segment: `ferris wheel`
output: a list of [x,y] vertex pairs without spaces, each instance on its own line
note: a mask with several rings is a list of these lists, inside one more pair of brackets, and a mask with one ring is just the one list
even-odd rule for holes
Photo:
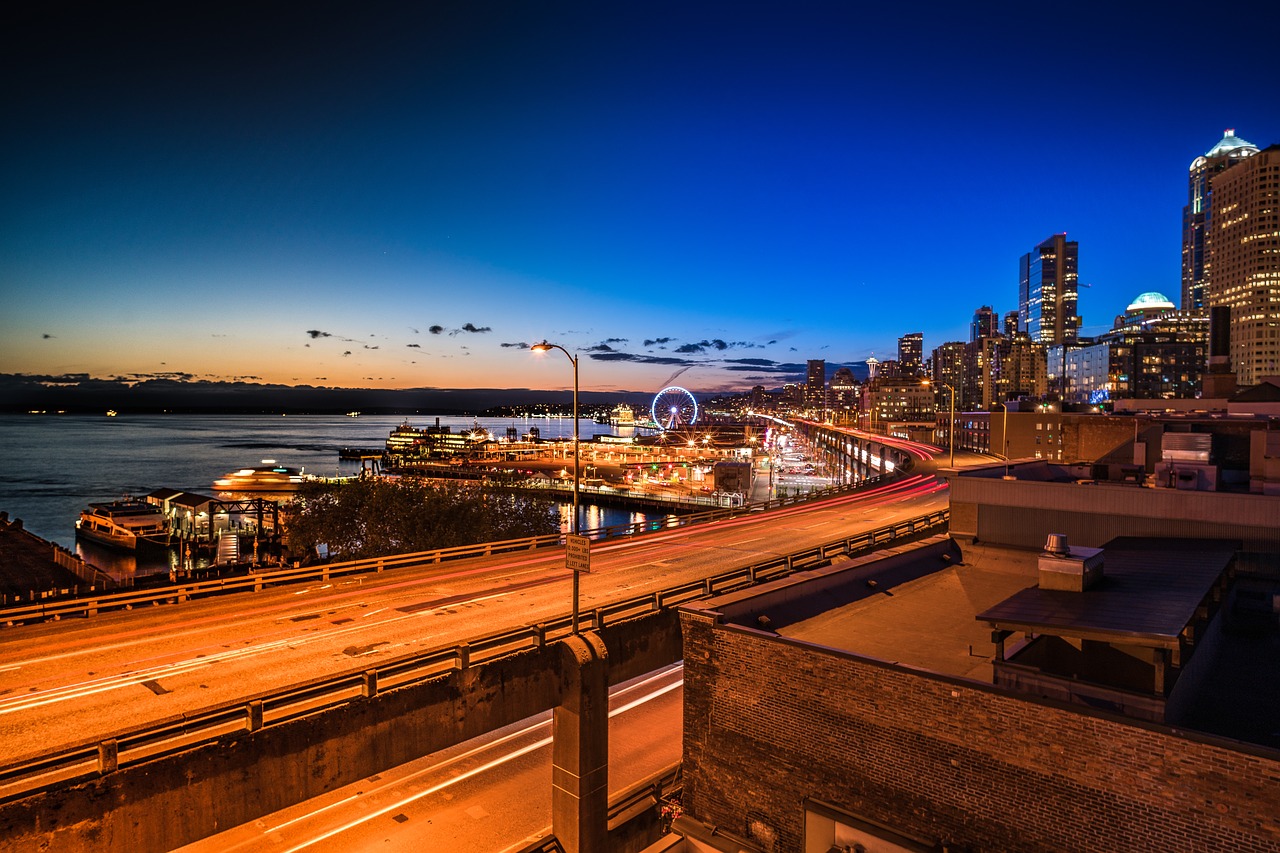
[[660,391],[654,398],[651,408],[651,416],[654,423],[665,431],[689,426],[697,422],[698,410],[696,400],[690,391],[678,386],[668,386]]

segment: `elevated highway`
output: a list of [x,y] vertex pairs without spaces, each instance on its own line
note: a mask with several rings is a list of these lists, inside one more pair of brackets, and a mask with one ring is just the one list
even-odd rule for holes
[[[335,577],[331,581],[265,588],[258,592],[196,600],[6,629],[0,655],[0,733],[8,747],[1,771],[86,742],[107,741],[120,732],[197,716],[207,709],[251,701],[289,686],[364,673],[380,661],[458,645],[502,629],[560,621],[570,608],[568,577],[561,548],[533,551]],[[740,568],[783,558],[864,531],[947,509],[946,485],[933,473],[929,452],[916,446],[905,450],[911,458],[894,481],[836,498],[594,545],[591,574],[582,577],[582,608],[584,613]]]

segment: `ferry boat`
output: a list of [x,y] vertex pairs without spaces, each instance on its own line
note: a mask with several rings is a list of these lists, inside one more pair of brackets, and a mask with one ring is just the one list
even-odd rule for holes
[[91,504],[81,514],[76,523],[76,535],[103,545],[132,550],[148,546],[167,547],[169,540],[165,516],[159,507],[134,499],[125,499],[118,501]]
[[632,426],[636,425],[634,410],[628,405],[624,403],[617,406],[613,409],[609,417],[609,424],[616,426]]
[[241,492],[289,492],[298,490],[303,484],[315,478],[303,473],[303,468],[293,468],[276,464],[274,460],[263,460],[262,466],[242,469],[229,473],[214,481],[213,486],[220,491]]

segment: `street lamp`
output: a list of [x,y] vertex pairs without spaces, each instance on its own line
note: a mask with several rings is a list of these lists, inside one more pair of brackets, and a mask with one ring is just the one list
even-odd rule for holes
[[[939,382],[939,384],[948,389],[950,393],[950,417],[948,426],[948,430],[950,454],[950,467],[955,468],[955,462],[954,432],[955,428],[955,390],[953,386],[945,382]],[[925,379],[924,384],[929,385],[931,380]]]
[[1009,441],[1007,431],[1007,423],[1008,409],[1007,402],[1000,402],[996,405],[1000,405],[1003,411],[1002,422],[1002,429],[1003,455],[1005,463],[1005,479],[1009,478]]
[[[576,537],[579,533],[579,502],[580,480],[579,433],[579,410],[578,393],[579,389],[578,366],[578,358],[562,346],[550,343],[545,340],[530,347],[533,352],[545,352],[556,349],[564,353],[573,366],[573,446],[574,462],[573,477],[571,533]],[[579,571],[572,571],[573,582],[572,633],[576,635],[579,631]]]

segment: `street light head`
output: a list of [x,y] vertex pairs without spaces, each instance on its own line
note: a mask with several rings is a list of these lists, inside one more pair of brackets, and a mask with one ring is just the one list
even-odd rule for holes
[[534,344],[530,347],[531,351],[536,352],[545,352],[550,350],[554,347],[545,340],[544,341]]

